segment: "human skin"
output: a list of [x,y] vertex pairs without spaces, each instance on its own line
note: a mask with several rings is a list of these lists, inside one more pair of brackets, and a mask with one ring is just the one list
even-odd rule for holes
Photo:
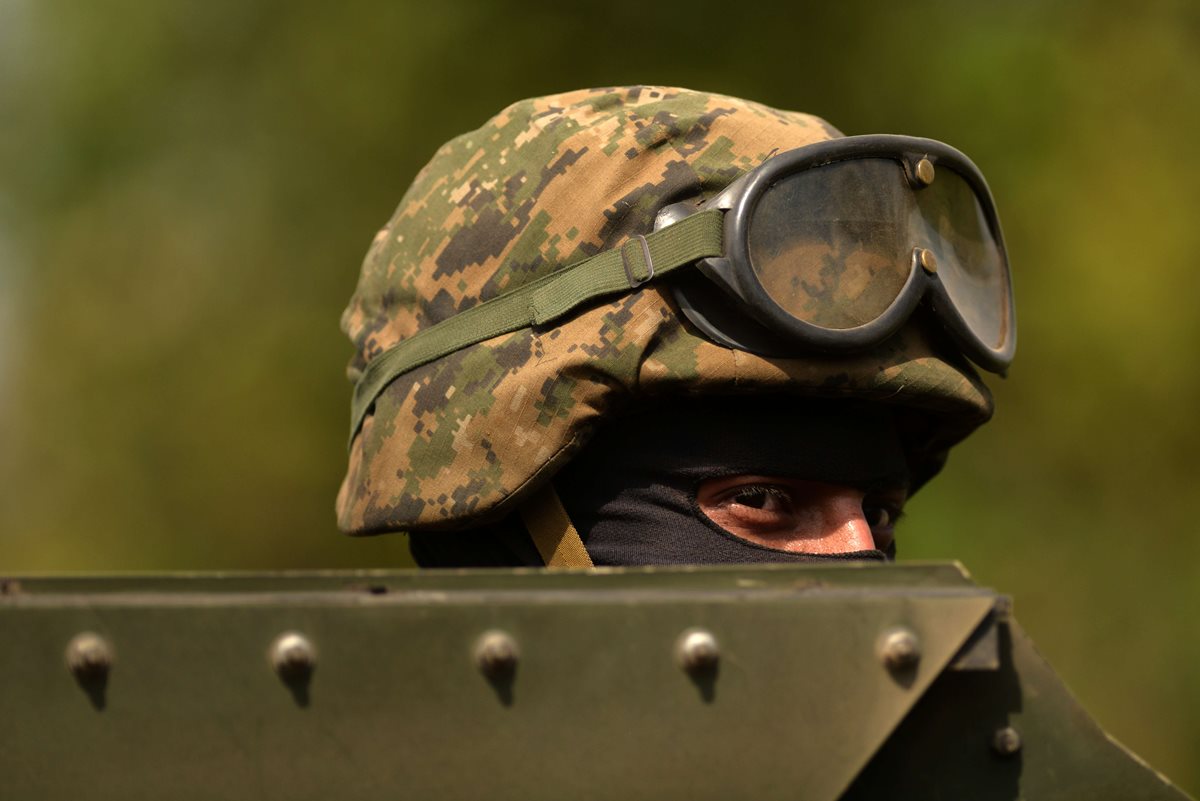
[[904,487],[865,488],[773,476],[740,474],[707,479],[698,486],[696,498],[700,510],[720,527],[738,537],[759,545],[795,553],[828,554],[887,549],[893,541],[895,524],[902,512],[907,493]]

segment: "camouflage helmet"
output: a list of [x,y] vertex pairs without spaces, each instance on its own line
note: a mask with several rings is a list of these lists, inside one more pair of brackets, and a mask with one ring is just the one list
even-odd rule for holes
[[[519,329],[458,350],[405,373],[383,387],[352,432],[348,470],[337,499],[338,527],[348,533],[471,528],[512,511],[541,487],[585,444],[599,423],[646,403],[684,396],[767,392],[874,400],[926,412],[937,423],[921,436],[928,463],[918,481],[937,471],[947,449],[989,418],[993,399],[972,368],[925,327],[911,322],[878,347],[851,355],[768,358],[714,344],[682,317],[668,287],[649,283],[544,326]],[[772,154],[842,136],[818,117],[713,94],[670,88],[640,86],[579,91],[517,102],[477,129],[447,142],[418,174],[389,223],[376,236],[341,324],[357,349],[347,374],[357,382],[367,365],[396,344],[481,303],[652,230],[657,212],[671,203],[708,199]]]

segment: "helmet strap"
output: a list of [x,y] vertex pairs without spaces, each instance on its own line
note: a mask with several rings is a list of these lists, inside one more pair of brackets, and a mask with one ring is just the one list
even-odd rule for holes
[[552,484],[548,483],[538,491],[518,510],[546,567],[551,569],[574,568],[590,568],[595,567],[581,539]]

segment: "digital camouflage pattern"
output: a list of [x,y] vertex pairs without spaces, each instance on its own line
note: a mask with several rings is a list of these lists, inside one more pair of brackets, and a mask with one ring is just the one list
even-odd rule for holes
[[[548,480],[587,440],[598,421],[650,400],[694,394],[789,392],[812,396],[869,398],[937,412],[939,427],[928,435],[930,449],[944,451],[991,415],[991,397],[971,368],[942,352],[915,322],[874,350],[845,357],[766,358],[712,344],[681,319],[666,288],[649,284],[540,330],[525,329],[473,345],[397,378],[379,395],[351,444],[349,469],[336,502],[340,529],[350,533],[465,528],[504,514]],[[657,86],[579,91],[514,103],[479,129],[446,143],[422,170],[366,256],[358,287],[341,322],[358,350],[348,372],[355,382],[368,362],[395,344],[460,311],[652,230],[657,210],[673,202],[705,200],[774,153],[841,136],[822,119],[723,96]]]

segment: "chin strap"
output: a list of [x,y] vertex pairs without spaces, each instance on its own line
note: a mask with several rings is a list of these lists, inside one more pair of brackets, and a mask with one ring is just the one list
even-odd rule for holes
[[552,484],[548,483],[520,507],[520,514],[546,567],[554,569],[569,568],[593,568],[593,563],[576,529],[572,523]]

